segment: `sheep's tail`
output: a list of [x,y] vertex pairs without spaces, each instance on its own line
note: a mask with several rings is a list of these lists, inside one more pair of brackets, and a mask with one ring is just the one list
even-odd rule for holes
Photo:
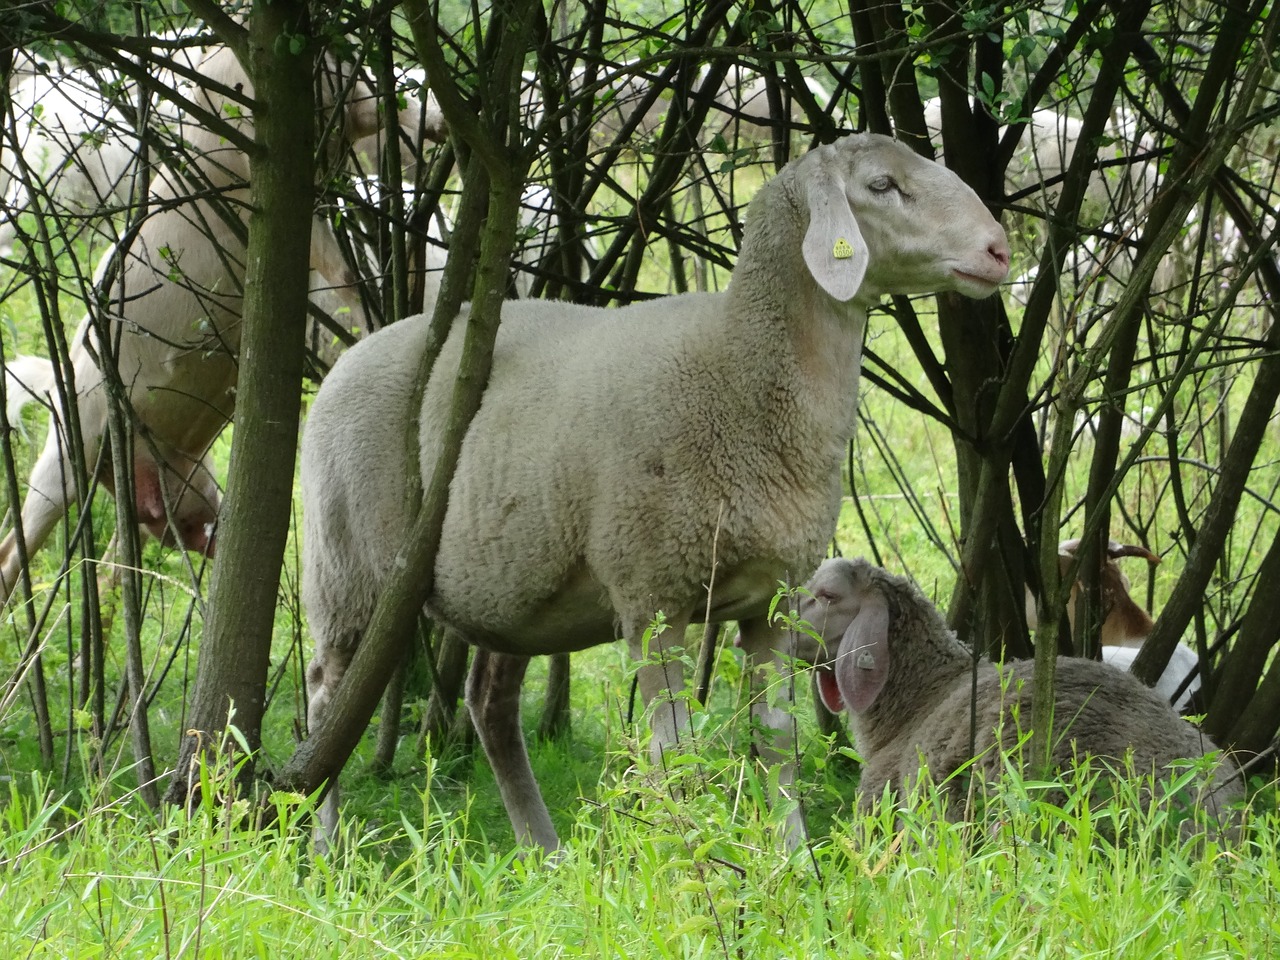
[[4,368],[6,392],[6,412],[10,425],[19,424],[22,410],[32,402],[48,403],[55,386],[54,368],[51,361],[42,357],[21,355],[5,363]]

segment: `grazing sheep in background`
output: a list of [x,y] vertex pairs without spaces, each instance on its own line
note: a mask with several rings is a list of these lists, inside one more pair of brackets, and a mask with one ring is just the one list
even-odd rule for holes
[[[798,613],[822,635],[826,659],[820,668],[819,686],[825,705],[835,713],[847,710],[862,765],[859,807],[870,810],[886,788],[902,796],[926,767],[932,780],[942,784],[976,755],[975,770],[990,783],[1003,773],[1006,749],[1016,746],[1022,733],[1016,718],[1030,722],[1033,660],[999,665],[980,660],[975,683],[973,654],[948,629],[942,616],[913,583],[860,560],[826,560],[810,580]],[[1092,660],[1059,656],[1056,671],[1052,765],[1066,771],[1084,754],[1120,764],[1130,755],[1136,772],[1164,772],[1178,760],[1200,757],[1217,749],[1207,737],[1172,711],[1155,693],[1127,674]],[[1197,800],[1216,813],[1241,797],[1242,789],[1234,763],[1219,762]],[[948,782],[953,814],[960,811],[965,795],[957,777]],[[970,709],[976,710],[975,744],[971,750]]]
[[128,173],[134,163],[136,152],[120,129],[125,124],[88,72],[65,68],[54,62],[31,59],[12,88],[10,102],[15,121],[13,143],[6,128],[2,163],[0,167],[0,192],[6,212],[0,223],[0,252],[8,254],[17,234],[16,217],[31,205],[22,167],[27,167],[34,182],[42,185],[51,207],[67,216],[83,218],[111,205],[122,208],[129,202],[130,180]]
[[[1127,557],[1142,557],[1153,565],[1161,562],[1159,557],[1143,546],[1109,541],[1107,555],[1103,562],[1099,583],[1100,613],[1103,619],[1100,634],[1102,660],[1127,673],[1154,624],[1150,614],[1134,601],[1129,592],[1129,581],[1115,561]],[[1196,653],[1180,642],[1153,689],[1170,701],[1200,664]],[[1193,676],[1174,704],[1179,713],[1189,710],[1201,685],[1199,676]],[[1071,539],[1059,543],[1059,571],[1065,575],[1079,548],[1080,539]],[[1072,637],[1074,637],[1080,583],[1073,584],[1066,610]],[[1026,616],[1029,629],[1034,632],[1037,626],[1036,603],[1029,590],[1026,595]]]
[[[191,185],[163,167],[156,172],[152,210],[132,242],[115,250],[122,262],[103,299],[113,333],[118,332],[118,371],[135,413],[134,496],[139,521],[152,535],[191,550],[211,552],[219,496],[207,458],[207,449],[233,415],[244,274],[245,243],[208,200],[193,198]],[[75,496],[69,452],[56,414],[42,453],[33,470],[21,516],[28,552],[40,548]],[[98,347],[87,317],[74,336],[71,351],[86,461],[109,490],[114,477],[100,450],[107,422],[107,398],[102,375],[92,355]],[[221,193],[241,219],[248,215],[248,158],[223,138],[188,121],[183,132],[190,145],[197,176]],[[328,225],[317,221],[311,233],[311,264],[338,287],[354,283]],[[345,107],[340,132],[347,141],[372,133],[378,125],[377,102],[366,88]],[[200,74],[251,94],[243,69],[229,49],[218,47],[201,60]],[[17,581],[21,560],[13,530],[0,545],[0,602],[8,598]],[[224,98],[200,87],[194,97],[214,113],[223,113]],[[29,392],[40,393],[52,384],[52,370],[47,365],[44,381],[26,384]],[[334,84],[324,84],[320,107],[331,109]],[[238,121],[247,132],[250,120]]]
[[[1080,139],[1083,122],[1059,108],[1047,107],[1033,111],[1029,119],[1019,125],[1020,138],[1006,170],[1005,189],[1009,195],[1026,194],[1017,203],[1039,209],[1043,217],[1052,214],[1061,192],[1061,180],[1070,163]],[[1126,163],[1109,174],[1099,169],[1090,174],[1082,213],[1087,221],[1096,221],[1110,214],[1117,194],[1139,199],[1138,212],[1153,200],[1156,171],[1151,162],[1140,160]],[[1133,119],[1122,112],[1110,119],[1106,126],[1107,146],[1100,151],[1099,160],[1105,162],[1122,162],[1149,147]],[[926,127],[941,154],[941,99],[934,97],[923,104]],[[985,110],[980,104],[974,109]]]
[[[407,216],[418,197],[423,155],[430,143],[443,143],[447,137],[447,125],[435,97],[425,88],[425,75],[421,68],[404,71],[396,85],[405,104],[399,109],[397,133],[392,139],[398,155],[401,180],[399,186]],[[354,222],[352,215],[364,211],[381,218],[386,185],[383,180],[388,130],[381,126],[377,131],[352,143],[349,160],[355,203],[349,205],[343,196],[336,201],[348,226]],[[338,321],[342,328],[359,339],[375,325],[357,300],[355,290],[328,287],[318,270],[313,269],[309,282],[311,303]],[[429,221],[422,263],[409,262],[410,272],[421,271],[424,275],[421,300],[410,306],[411,312],[432,312],[447,254],[445,238],[449,220],[441,209]],[[354,243],[353,257],[355,269],[364,280],[380,285],[389,283],[390,257],[385,248],[380,255],[372,240],[375,231],[366,231],[363,242]],[[330,368],[346,345],[321,325],[313,325],[309,338],[309,348],[325,369]],[[353,95],[367,90],[362,83]]]
[[[886,137],[862,133],[820,148],[788,165],[761,189],[750,206],[742,249],[727,292],[666,297],[608,310],[540,300],[506,303],[487,390],[464,443],[449,497],[428,612],[481,649],[468,685],[468,703],[520,843],[555,850],[559,843],[528,761],[519,721],[519,691],[529,656],[578,650],[624,636],[635,659],[647,660],[643,631],[661,610],[670,629],[653,646],[681,645],[691,619],[737,620],[752,664],[781,660],[785,631],[767,624],[767,611],[780,579],[798,582],[819,562],[839,515],[841,462],[853,427],[866,310],[884,293],[947,290],[986,297],[1008,273],[1005,233],[958,176]],[[310,412],[301,452],[304,528],[302,593],[317,651],[308,671],[311,727],[316,729],[362,635],[410,524],[404,442],[418,420],[421,477],[433,476],[466,325],[456,321],[418,409],[410,405],[429,320],[420,316],[386,327],[346,352],[323,383]],[[638,683],[647,704],[685,689],[679,661],[641,664]],[[688,724],[686,703],[662,703],[653,714],[654,755],[681,739]],[[764,726],[784,733],[771,758],[785,761],[788,715],[758,702],[752,710]],[[332,792],[320,819],[331,830],[336,814]],[[793,816],[790,840],[803,829]],[[785,788],[794,772],[779,770]]]
[[[1102,139],[1096,150],[1098,166],[1090,173],[1078,221],[1089,232],[1066,249],[1057,280],[1062,304],[1071,304],[1082,334],[1087,302],[1105,303],[1108,298],[1096,290],[1085,296],[1087,288],[1125,283],[1134,263],[1142,222],[1162,186],[1158,158],[1171,142],[1166,133],[1177,125],[1118,102],[1105,124]],[[1008,300],[1025,307],[1038,276],[1038,263],[1045,240],[1042,221],[1054,218],[1065,173],[1080,142],[1083,123],[1060,104],[1033,110],[1029,118],[1015,125],[1020,137],[1006,170],[1005,187],[1015,218],[1005,219],[1014,241],[1016,267],[1025,248],[1031,259],[1007,286]],[[1241,237],[1228,215],[1218,210],[1209,224],[1203,221],[1209,211],[1200,204],[1189,210],[1185,226],[1158,265],[1150,288],[1153,308],[1181,318],[1186,310],[1183,300],[1194,279],[1203,287],[1226,282],[1239,271]],[[1233,158],[1233,170],[1259,163],[1270,169],[1265,138],[1255,135],[1271,128],[1264,126],[1245,134]],[[924,103],[925,123],[935,145],[941,146],[941,101],[935,97]],[[1036,211],[1032,222],[1022,226],[1018,209]],[[1202,250],[1203,231],[1207,230],[1210,238]],[[1029,238],[1029,247],[1018,243],[1023,234]]]
[[[706,142],[718,134],[731,144],[744,142],[763,145],[777,140],[779,126],[793,131],[809,126],[810,119],[799,101],[795,99],[785,79],[777,81],[780,104],[786,115],[776,116],[769,95],[769,80],[755,71],[735,64],[727,74],[715,99],[715,107],[709,114],[701,137]],[[804,77],[805,85],[819,107],[826,110],[832,94],[816,78]],[[834,117],[838,126],[843,121],[843,113]]]
[[[425,71],[419,67],[404,70],[397,82],[397,90],[404,102],[398,113],[398,135],[394,140],[398,153],[400,171],[404,180],[412,183],[418,175],[418,163],[428,143],[442,143],[447,135],[447,125],[436,99],[427,87]],[[386,130],[381,128],[373,134],[356,140],[351,145],[358,176],[362,178],[376,178],[382,168],[383,156],[386,146]]]
[[[0,252],[8,254],[17,235],[16,217],[33,205],[26,180],[28,174],[49,209],[65,221],[92,221],[96,218],[125,209],[131,201],[141,144],[132,111],[138,106],[138,84],[108,67],[85,68],[53,61],[16,50],[9,108],[15,123],[0,134],[5,141],[0,156],[0,191],[7,215],[0,221]],[[153,131],[181,124],[180,112],[171,102],[152,96],[149,125]],[[164,56],[189,69],[196,69],[208,48],[197,46],[180,46],[166,50]],[[155,67],[158,84],[189,93],[190,83],[160,62]],[[167,43],[183,39],[177,34],[161,34],[153,39]]]
[[[1160,557],[1142,546],[1109,541],[1099,583],[1100,604],[1103,621],[1100,633],[1101,656],[1103,661],[1127,673],[1154,625],[1151,615],[1133,599],[1129,592],[1130,583],[1115,561],[1125,557],[1142,557],[1153,565],[1161,562]],[[1201,686],[1198,657],[1192,649],[1179,641],[1153,689],[1181,713],[1191,709]],[[1079,548],[1079,538],[1059,543],[1060,564],[1064,572]],[[1073,636],[1079,588],[1078,582],[1073,587],[1067,610]]]

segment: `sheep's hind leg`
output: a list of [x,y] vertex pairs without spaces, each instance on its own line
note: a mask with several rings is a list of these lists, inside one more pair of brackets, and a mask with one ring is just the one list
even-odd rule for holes
[[[339,650],[330,645],[317,642],[316,655],[307,668],[306,678],[309,695],[307,720],[309,737],[319,729],[331,698],[347,669],[354,653],[355,643],[351,644],[349,649]],[[339,789],[336,777],[330,784],[316,815],[316,826],[313,832],[313,842],[317,853],[325,854],[336,837],[338,822]]]
[[520,692],[529,658],[486,651],[477,649],[467,684],[466,700],[478,735],[492,768],[519,846],[540,845],[548,855],[559,849],[559,841],[531,767],[520,721]]
[[746,654],[752,694],[750,710],[756,754],[770,767],[778,767],[778,797],[771,797],[771,803],[788,803],[785,840],[790,850],[799,847],[806,837],[806,828],[802,809],[794,796],[795,768],[794,672],[791,664],[793,645],[789,629],[771,624],[764,618],[739,621],[739,641]]

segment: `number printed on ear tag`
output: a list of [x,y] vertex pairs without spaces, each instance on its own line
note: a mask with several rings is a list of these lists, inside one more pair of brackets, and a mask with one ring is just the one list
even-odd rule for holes
[[845,238],[841,237],[836,240],[833,249],[833,257],[836,259],[847,259],[853,257],[853,248]]

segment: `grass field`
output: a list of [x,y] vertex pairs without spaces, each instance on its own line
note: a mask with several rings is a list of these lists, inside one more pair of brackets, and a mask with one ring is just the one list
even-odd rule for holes
[[[807,850],[783,854],[774,822],[758,813],[755,784],[736,763],[720,758],[711,778],[685,779],[684,799],[673,801],[665,783],[638,772],[585,785],[592,798],[558,810],[568,846],[557,863],[523,862],[487,832],[482,781],[468,802],[431,761],[420,779],[429,789],[385,788],[378,824],[348,822],[340,850],[327,858],[310,857],[302,797],[272,795],[279,821],[258,830],[241,827],[242,802],[200,811],[190,820],[170,809],[154,817],[124,796],[113,802],[57,793],[33,776],[9,784],[0,827],[0,901],[6,906],[0,949],[10,957],[627,957],[1027,957],[1274,957],[1280,939],[1278,829],[1274,811],[1253,823],[1245,842],[1170,841],[1162,809],[1143,815],[1123,795],[1086,812],[1076,800],[1060,808],[1042,799],[1043,785],[1010,779],[975,823],[949,823],[926,795],[872,818],[853,816],[843,807]],[[564,759],[558,748],[539,751],[534,761],[543,769]]]
[[[640,728],[629,723],[626,652],[615,644],[575,656],[572,731],[568,739],[533,745],[533,761],[567,852],[555,866],[513,860],[511,831],[486,763],[470,754],[442,758],[413,755],[421,699],[409,699],[396,769],[386,777],[370,771],[371,735],[343,775],[345,841],[332,859],[311,859],[302,798],[272,796],[280,823],[252,830],[243,800],[185,819],[173,809],[154,813],[134,799],[127,741],[118,730],[108,739],[106,777],[89,773],[90,738],[59,736],[60,770],[42,775],[26,698],[11,699],[0,713],[0,901],[13,919],[0,930],[0,956],[626,956],[770,956],[1197,957],[1274,956],[1277,941],[1277,817],[1269,789],[1255,800],[1257,820],[1244,843],[1183,846],[1160,839],[1160,817],[1118,807],[1092,817],[1046,803],[1036,785],[1010,784],[975,826],[940,822],[929,798],[874,820],[852,814],[855,768],[817,735],[806,690],[800,702],[803,795],[813,836],[811,848],[786,856],[745,752],[746,730],[735,682],[741,664],[724,649],[708,712],[700,717],[697,747],[675,768],[684,790],[676,800],[663,775],[643,769]],[[856,465],[863,508],[886,566],[911,572],[931,595],[944,600],[953,577],[954,455],[946,432],[867,388]],[[158,692],[150,714],[160,768],[174,758],[200,629],[176,554],[148,547],[146,639]],[[298,613],[296,560],[287,565],[277,626],[263,767],[268,770],[289,756],[303,712],[299,665],[310,650]],[[77,602],[75,587],[54,602],[45,663],[55,710],[65,730],[85,722],[70,706]],[[867,534],[848,500],[835,539],[843,553],[867,552]],[[527,726],[537,722],[545,666],[534,665],[525,695]],[[122,652],[112,644],[107,663],[113,682],[123,674]],[[883,317],[871,330],[881,349],[894,332]],[[111,522],[109,506],[95,517],[105,543]],[[8,650],[16,653],[18,629],[10,620]],[[904,482],[889,479],[889,454]],[[1124,843],[1107,840],[1120,822]]]
[[[510,828],[486,763],[473,755],[415,756],[417,702],[406,709],[397,766],[388,777],[370,771],[371,735],[344,774],[343,841],[329,858],[311,857],[305,798],[261,791],[279,822],[255,828],[248,821],[249,803],[215,788],[227,773],[210,772],[208,796],[224,798],[189,818],[170,808],[155,814],[135,799],[124,736],[113,738],[111,771],[103,780],[89,774],[89,738],[59,739],[70,755],[70,776],[39,774],[28,709],[21,699],[0,716],[0,899],[9,921],[0,925],[0,956],[27,957],[435,957],[851,957],[1269,957],[1280,942],[1280,824],[1271,790],[1261,792],[1245,840],[1183,844],[1168,838],[1165,810],[1143,813],[1124,795],[1087,813],[1076,800],[1059,807],[1044,798],[1045,785],[1010,779],[971,824],[949,824],[927,795],[871,818],[851,811],[857,773],[815,733],[807,691],[801,690],[802,793],[813,837],[809,848],[787,855],[746,751],[735,653],[724,649],[708,711],[698,717],[696,744],[664,773],[647,768],[638,725],[627,725],[627,663],[621,644],[576,655],[571,736],[532,747],[533,762],[567,851],[555,865],[515,859]],[[288,755],[299,705],[294,667],[286,666],[275,694],[264,749],[268,768]],[[195,659],[185,652],[152,712],[160,764],[171,761],[180,726],[182,674]],[[545,667],[536,663],[525,693],[526,726],[536,723]],[[298,653],[286,608],[277,635],[276,667]],[[49,651],[50,675],[66,671],[65,656]],[[901,504],[884,494],[878,504],[888,519]],[[908,554],[929,556],[903,536]]]

